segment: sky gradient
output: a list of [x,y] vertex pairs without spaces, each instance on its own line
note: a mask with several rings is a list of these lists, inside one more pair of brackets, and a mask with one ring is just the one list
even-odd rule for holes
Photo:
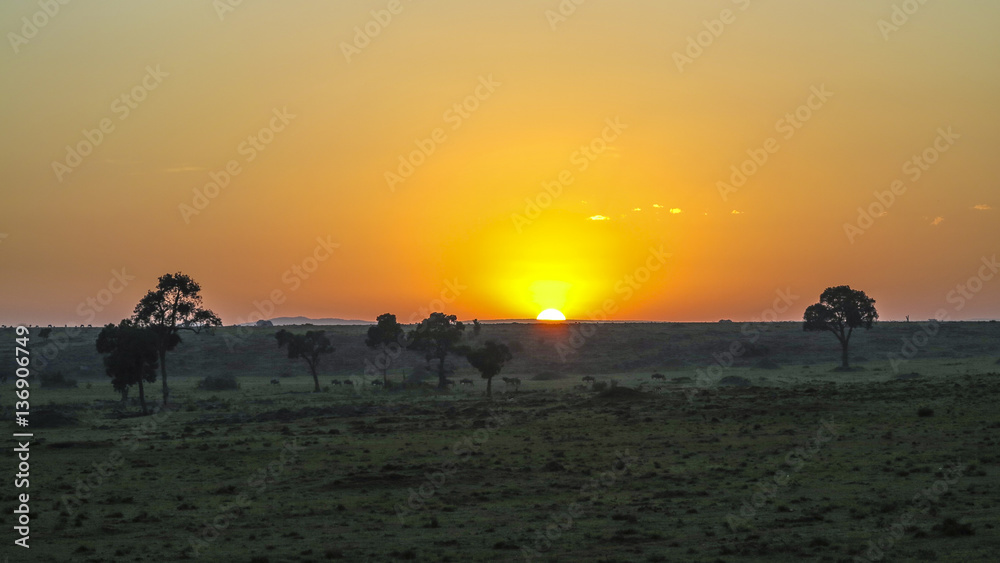
[[679,321],[749,320],[760,317],[782,293],[797,296],[779,319],[796,320],[827,286],[848,284],[874,297],[883,319],[928,319],[944,308],[953,319],[1000,318],[1000,277],[988,266],[1000,249],[1000,170],[994,165],[1000,142],[1000,4],[968,0],[926,3],[907,16],[917,2],[758,0],[583,2],[570,14],[569,1],[263,1],[191,0],[147,2],[101,0],[69,3],[50,16],[34,1],[0,4],[3,138],[0,143],[0,323],[104,324],[122,319],[162,273],[183,271],[202,284],[205,303],[229,325],[259,315],[367,319],[392,311],[403,321],[440,308],[466,319],[530,318],[553,306],[572,318]]

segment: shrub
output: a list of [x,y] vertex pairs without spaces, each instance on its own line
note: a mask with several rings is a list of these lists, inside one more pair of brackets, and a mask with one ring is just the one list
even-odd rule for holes
[[943,535],[951,537],[966,536],[974,535],[974,531],[970,524],[961,524],[953,518],[945,518],[942,523],[933,527],[933,530],[940,531]]
[[228,374],[206,376],[203,380],[198,383],[197,387],[198,389],[214,391],[227,390],[233,390],[238,389],[239,386],[235,376],[227,373]]
[[46,388],[76,388],[78,383],[74,380],[66,378],[61,372],[56,372],[51,374],[46,373],[40,374],[41,387]]

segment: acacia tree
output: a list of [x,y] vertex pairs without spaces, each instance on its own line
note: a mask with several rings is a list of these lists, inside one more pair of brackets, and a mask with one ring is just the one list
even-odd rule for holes
[[450,353],[462,352],[459,347],[465,327],[462,322],[457,322],[457,316],[434,312],[408,333],[408,349],[423,352],[428,360],[436,358],[438,363],[439,388],[444,389],[446,385],[445,360]]
[[156,345],[163,390],[163,405],[167,406],[169,397],[166,369],[166,353],[174,349],[181,341],[180,332],[186,330],[196,333],[205,328],[222,325],[220,318],[210,310],[203,307],[199,284],[185,274],[175,273],[161,276],[155,289],[148,291],[136,306],[132,318],[136,325],[150,329],[156,337]]
[[404,329],[397,321],[395,315],[387,313],[377,317],[377,324],[373,326],[369,327],[365,344],[370,348],[379,350],[381,354],[381,369],[383,377],[383,386],[387,385],[388,352],[387,350],[389,346],[395,345],[399,346],[404,337]]
[[157,336],[151,329],[139,327],[130,319],[124,319],[119,325],[109,324],[102,329],[96,340],[97,353],[105,354],[104,363],[106,374],[110,377],[114,389],[120,393],[124,402],[132,385],[138,385],[140,402],[143,414],[149,414],[145,401],[143,382],[155,383],[158,359]]
[[491,398],[491,390],[492,378],[499,374],[505,364],[513,358],[512,354],[506,344],[498,343],[491,341],[486,341],[483,347],[469,351],[466,356],[470,364],[480,372],[482,378],[487,380],[487,396]]
[[309,368],[315,384],[314,392],[320,392],[317,370],[321,354],[333,353],[334,349],[324,331],[309,331],[304,334],[293,334],[283,329],[274,335],[280,348],[287,346],[289,360],[301,358],[305,360]]
[[837,337],[842,347],[842,369],[849,369],[849,342],[854,330],[858,328],[870,329],[879,316],[874,305],[876,301],[869,297],[862,291],[852,289],[848,286],[829,287],[820,295],[820,302],[810,306],[805,311],[804,331],[830,331]]

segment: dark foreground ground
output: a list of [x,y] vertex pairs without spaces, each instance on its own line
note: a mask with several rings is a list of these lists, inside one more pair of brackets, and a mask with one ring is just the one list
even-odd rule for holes
[[[1000,387],[996,355],[929,354],[906,364],[905,374],[893,372],[888,362],[870,360],[862,372],[836,373],[820,361],[768,370],[748,366],[725,370],[754,384],[748,387],[698,383],[695,367],[664,369],[665,381],[653,383],[647,370],[598,374],[597,381],[619,385],[599,392],[582,385],[580,373],[560,372],[535,381],[527,370],[516,372],[526,381],[519,392],[505,393],[501,382],[492,402],[482,396],[483,384],[449,391],[355,392],[339,387],[311,394],[311,377],[297,374],[271,386],[267,377],[243,376],[238,391],[197,390],[194,373],[172,379],[177,408],[148,417],[122,416],[106,379],[81,379],[76,389],[34,389],[31,458],[31,550],[15,549],[9,526],[3,552],[12,561],[498,561],[995,561],[1000,549],[1000,420],[996,408]],[[15,508],[10,484],[4,489],[7,521]],[[301,374],[301,366],[284,360],[282,365]],[[987,348],[987,337],[967,340]]]

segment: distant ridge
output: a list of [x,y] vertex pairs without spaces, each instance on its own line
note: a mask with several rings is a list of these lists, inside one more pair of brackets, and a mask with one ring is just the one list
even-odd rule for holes
[[[375,323],[372,321],[357,320],[336,318],[324,318],[314,319],[302,316],[294,317],[281,317],[269,319],[275,326],[312,324],[315,325],[368,325]],[[243,323],[247,326],[252,326],[254,323]]]

